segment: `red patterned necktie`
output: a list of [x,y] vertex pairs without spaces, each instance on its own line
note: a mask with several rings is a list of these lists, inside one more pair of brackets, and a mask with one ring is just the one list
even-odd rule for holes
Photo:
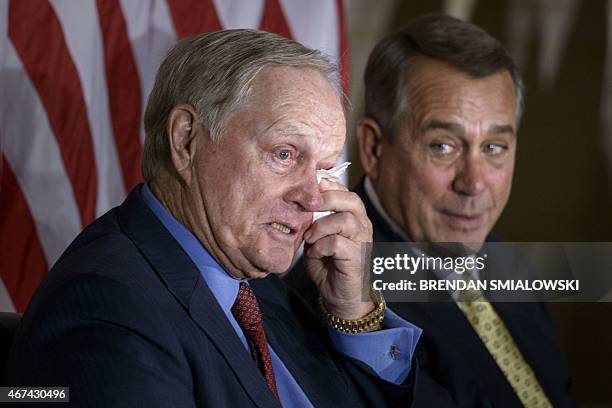
[[267,339],[264,331],[261,313],[255,296],[252,290],[248,284],[241,282],[237,297],[235,302],[231,309],[232,313],[242,330],[246,338],[252,357],[265,379],[269,387],[278,400],[279,398],[276,385],[271,358],[269,353]]

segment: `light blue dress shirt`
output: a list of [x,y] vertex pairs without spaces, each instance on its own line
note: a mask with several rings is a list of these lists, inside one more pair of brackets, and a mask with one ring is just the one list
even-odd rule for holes
[[[332,342],[336,350],[368,365],[384,380],[398,384],[404,381],[410,372],[412,356],[421,333],[421,329],[405,321],[388,309],[385,311],[384,330],[359,334],[346,334],[330,329],[329,331]],[[246,349],[249,350],[246,338],[231,312],[231,308],[237,296],[241,280],[234,279],[216,262],[194,235],[175,219],[153,194],[146,184],[142,188],[143,199],[146,203],[195,264]],[[270,354],[275,375],[279,397],[283,407],[312,407],[312,405],[289,371],[270,345],[269,348]]]

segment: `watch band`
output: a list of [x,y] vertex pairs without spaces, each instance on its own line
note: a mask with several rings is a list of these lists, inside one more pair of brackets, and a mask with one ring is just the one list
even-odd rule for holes
[[343,319],[331,313],[327,308],[321,296],[319,296],[319,304],[322,311],[326,317],[330,326],[334,329],[344,333],[352,333],[352,334],[369,332],[378,330],[381,328],[384,317],[384,312],[386,305],[381,292],[373,289],[371,292],[371,297],[375,304],[375,308],[366,315],[358,319]]

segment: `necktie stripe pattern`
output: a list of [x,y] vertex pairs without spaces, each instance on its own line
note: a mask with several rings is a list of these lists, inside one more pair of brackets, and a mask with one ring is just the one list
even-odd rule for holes
[[265,379],[269,387],[278,400],[279,399],[271,358],[269,352],[267,339],[265,333],[261,314],[257,300],[252,290],[248,284],[241,282],[239,288],[237,298],[231,310],[233,315],[241,328],[246,338],[252,357]]
[[[482,292],[478,290],[465,290],[460,295],[459,306],[508,381],[524,406],[528,408],[546,408],[553,407],[538,381],[532,369],[525,360],[504,323]],[[471,279],[468,273],[464,273],[461,278],[467,281]]]
[[[179,39],[189,35],[226,28],[262,28],[279,29],[305,45],[320,49],[340,64],[341,73],[348,74],[344,1],[315,0],[304,2],[285,0],[81,0],[11,0],[0,2],[0,61],[7,74],[0,78],[2,93],[0,103],[0,170],[0,186],[12,186],[0,190],[0,214],[12,214],[19,217],[17,222],[0,222],[0,311],[23,311],[40,280],[84,225],[122,201],[126,194],[140,179],[139,161],[143,137],[142,116],[155,73],[166,52]],[[347,84],[347,76],[341,82]]]

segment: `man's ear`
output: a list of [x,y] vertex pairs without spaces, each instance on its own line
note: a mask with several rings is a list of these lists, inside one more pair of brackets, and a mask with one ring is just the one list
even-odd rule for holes
[[360,158],[365,173],[373,182],[377,179],[379,171],[380,160],[383,144],[383,140],[381,128],[375,120],[368,117],[364,117],[358,122],[357,129],[357,138],[359,149]]
[[168,118],[167,127],[167,133],[169,138],[170,156],[173,165],[176,171],[184,181],[188,181],[189,171],[194,159],[196,148],[194,141],[196,133],[196,121],[197,115],[192,105],[176,105],[171,111]]

